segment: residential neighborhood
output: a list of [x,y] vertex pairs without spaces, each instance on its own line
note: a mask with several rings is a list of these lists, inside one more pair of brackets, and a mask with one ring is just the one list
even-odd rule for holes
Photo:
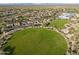
[[[0,52],[1,50],[0,54],[4,54],[7,53],[3,51],[3,49],[5,46],[5,44],[7,44],[9,40],[13,37],[14,33],[19,32],[19,31],[31,28],[40,29],[40,28],[47,29],[50,31],[54,31],[61,35],[65,40],[67,44],[68,48],[67,48],[65,53],[63,54],[68,55],[78,55],[79,53],[79,9],[75,8],[43,8],[45,7],[38,8],[34,7],[36,8],[26,8],[26,7],[24,8],[20,7],[22,8],[16,7],[18,8],[14,7],[15,8],[8,7],[10,8],[1,8],[0,11]],[[39,39],[43,37],[41,35]],[[34,34],[33,32],[32,36]],[[54,37],[53,34],[52,37]],[[26,47],[28,45],[27,43]],[[31,49],[30,47],[29,51]],[[27,32],[29,31],[28,29]],[[42,34],[44,35],[43,32]],[[26,37],[25,35],[24,38]],[[32,37],[33,39],[33,36]],[[52,42],[53,44],[53,41]],[[1,53],[2,52],[4,53]]]

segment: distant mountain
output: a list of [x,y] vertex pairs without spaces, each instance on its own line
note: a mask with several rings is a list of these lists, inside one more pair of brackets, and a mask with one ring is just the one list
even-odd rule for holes
[[34,5],[31,3],[3,3],[5,4],[0,4],[0,6],[25,6]]
[[75,3],[70,4],[66,3],[7,3],[3,4],[0,4],[0,6],[70,6],[79,7],[79,4],[73,4]]

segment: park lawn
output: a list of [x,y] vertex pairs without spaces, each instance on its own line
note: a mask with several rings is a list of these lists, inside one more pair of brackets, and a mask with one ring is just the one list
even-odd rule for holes
[[54,31],[46,29],[41,28],[37,29],[39,28],[34,29],[36,28],[27,28],[29,29],[22,30],[14,33],[10,40],[9,40],[7,44],[5,44],[4,49],[4,51],[8,51],[12,53],[9,54],[23,55],[41,55],[39,54],[44,55],[62,55],[66,53],[67,49],[67,44],[64,38],[58,33]]
[[63,19],[59,19],[55,20],[54,19],[51,23],[50,21],[50,26],[52,26],[58,29],[63,29],[65,24],[69,22],[69,20]]

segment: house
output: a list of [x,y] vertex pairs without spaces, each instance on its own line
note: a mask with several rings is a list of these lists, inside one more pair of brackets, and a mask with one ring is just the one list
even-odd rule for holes
[[65,34],[69,33],[69,30],[67,29],[62,29],[61,32],[63,32]]
[[69,39],[71,39],[72,36],[74,36],[74,34],[68,34],[65,36]]
[[24,21],[23,21],[19,24],[23,27],[27,27],[28,25],[28,23]]
[[34,22],[34,26],[40,26],[42,24],[40,22],[36,21]]
[[5,32],[8,32],[15,29],[14,28],[13,26],[6,26],[4,29]]

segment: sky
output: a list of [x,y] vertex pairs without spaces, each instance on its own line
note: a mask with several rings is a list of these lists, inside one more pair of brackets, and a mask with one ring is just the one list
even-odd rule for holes
[[79,0],[0,0],[0,3],[39,3],[37,4],[44,3],[79,3]]

